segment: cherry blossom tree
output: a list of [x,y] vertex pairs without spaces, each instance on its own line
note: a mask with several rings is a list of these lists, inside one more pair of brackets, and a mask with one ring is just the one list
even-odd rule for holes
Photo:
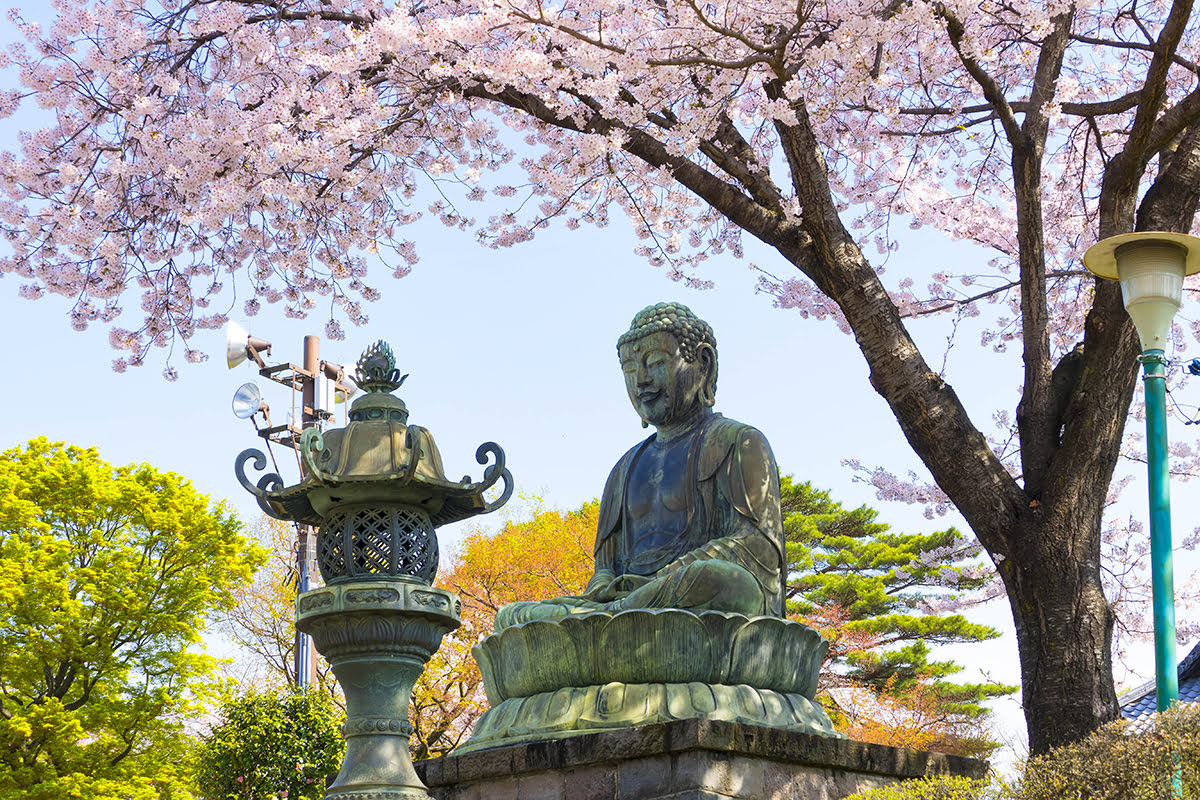
[[[426,210],[497,248],[526,240],[550,223],[605,225],[616,211],[632,220],[645,258],[688,285],[703,286],[707,258],[740,254],[747,235],[779,254],[762,281],[780,306],[835,321],[855,337],[880,393],[945,500],[957,507],[999,569],[1016,623],[1026,715],[1033,752],[1076,739],[1117,715],[1110,650],[1114,616],[1101,586],[1101,520],[1135,385],[1137,342],[1115,284],[1083,275],[1078,254],[1095,239],[1131,230],[1187,231],[1194,227],[1200,182],[1199,27],[1190,0],[798,0],[110,0],[55,0],[60,16],[47,30],[18,21],[25,41],[8,49],[23,87],[0,98],[4,112],[35,101],[53,120],[0,160],[0,229],[13,249],[0,268],[18,275],[27,298],[51,292],[74,297],[74,325],[107,324],[119,368],[143,362],[149,350],[221,324],[236,305],[248,315],[276,302],[291,316],[330,312],[327,334],[336,339],[378,294],[366,270],[380,251],[402,276],[417,258],[403,228]],[[1024,367],[1012,442],[988,438],[910,337],[905,319],[939,311],[991,315],[986,344],[1020,348]],[[991,260],[885,279],[879,269],[901,225],[929,226],[992,250]],[[144,320],[136,331],[114,326],[123,301],[139,293]],[[476,222],[471,204],[492,195],[508,210]]]

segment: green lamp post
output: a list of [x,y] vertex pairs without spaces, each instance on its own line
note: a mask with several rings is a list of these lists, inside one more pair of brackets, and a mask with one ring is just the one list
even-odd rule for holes
[[1178,700],[1178,684],[1166,419],[1166,342],[1172,321],[1181,304],[1183,277],[1200,272],[1200,239],[1188,235],[1165,232],[1135,232],[1107,238],[1090,247],[1082,259],[1087,269],[1098,277],[1119,280],[1126,309],[1133,320],[1141,341],[1144,382],[1150,512],[1151,562],[1156,670],[1156,701],[1159,712],[1166,710]]
[[[405,402],[392,394],[402,384],[390,347],[378,341],[358,361],[358,385],[367,391],[353,403],[346,427],[322,431],[315,427],[304,429],[298,449],[304,466],[300,483],[287,488],[278,474],[264,474],[255,484],[243,474],[247,461],[262,471],[267,459],[253,448],[238,455],[235,468],[239,481],[270,517],[318,526],[317,562],[326,585],[297,596],[296,625],[328,660],[346,696],[347,720],[343,730],[347,746],[341,770],[325,796],[331,800],[431,800],[412,767],[408,746],[411,729],[407,716],[412,688],[445,634],[459,627],[459,599],[453,593],[431,586],[439,563],[435,527],[495,510],[508,500],[514,486],[499,445],[487,442],[476,450],[477,462],[488,465],[481,481],[447,479],[431,432],[409,424]],[[483,493],[503,482],[499,496],[489,501]]]

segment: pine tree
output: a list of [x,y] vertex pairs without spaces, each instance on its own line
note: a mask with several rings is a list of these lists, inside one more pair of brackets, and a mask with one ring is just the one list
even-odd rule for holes
[[[946,613],[985,595],[992,573],[980,563],[981,547],[952,528],[925,534],[896,532],[878,520],[878,512],[866,506],[848,510],[808,482],[797,483],[785,475],[780,486],[789,569],[787,615],[818,628],[831,644],[822,680],[826,701],[832,703],[828,690],[849,687],[867,690],[885,706],[901,705],[906,711],[898,715],[911,723],[914,714],[927,720],[928,738],[898,740],[884,731],[877,739],[893,744],[906,743],[976,754],[995,746],[981,739],[981,724],[989,712],[983,704],[989,698],[1007,695],[1018,688],[993,682],[956,683],[947,679],[964,668],[952,660],[931,660],[931,646],[985,641],[1001,635],[994,627],[973,623],[959,613]],[[877,724],[894,729],[899,725],[894,719]]]

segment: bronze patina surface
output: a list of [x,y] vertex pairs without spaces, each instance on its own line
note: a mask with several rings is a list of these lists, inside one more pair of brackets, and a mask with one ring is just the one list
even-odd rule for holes
[[[617,345],[629,399],[645,425],[656,432],[627,451],[612,470],[602,496],[595,554],[596,572],[581,595],[510,604],[497,612],[496,633],[474,649],[492,706],[481,718],[469,743],[460,751],[675,719],[707,718],[836,736],[826,715],[812,700],[827,644],[808,627],[783,619],[785,566],[777,464],[765,438],[757,429],[714,413],[717,372],[716,342],[711,327],[679,303],[663,303],[641,310]],[[786,677],[777,668],[787,661]]]
[[[317,564],[327,585],[298,595],[296,628],[311,635],[317,650],[327,658],[345,694],[347,718],[343,731],[347,744],[340,772],[325,793],[328,800],[431,800],[413,769],[410,757],[408,710],[412,688],[445,635],[460,626],[458,596],[431,585],[438,567],[437,526],[497,509],[511,496],[512,480],[499,445],[486,442],[475,455],[481,465],[493,458],[480,481],[452,481],[445,475],[437,446],[429,430],[408,424],[408,408],[393,392],[403,383],[390,347],[382,341],[370,346],[358,363],[358,384],[367,391],[351,405],[347,427],[323,431],[316,427],[305,428],[299,447],[303,468],[301,482],[287,488],[277,473],[266,474],[254,483],[243,472],[247,462],[262,470],[266,461],[261,451],[247,450],[238,457],[234,468],[242,485],[256,497],[261,508],[275,518],[319,525]],[[494,500],[486,500],[483,493],[499,483],[503,488]]]
[[655,433],[628,451],[611,471],[602,496],[596,550],[596,570],[583,595],[507,606],[497,614],[496,630],[536,619],[552,619],[589,611],[658,608],[729,611],[751,615],[782,615],[784,559],[778,469],[766,438],[754,428],[714,413],[717,372],[716,342],[711,328],[681,304],[665,303],[642,310],[619,341],[618,350],[628,396],[645,425],[655,426]]

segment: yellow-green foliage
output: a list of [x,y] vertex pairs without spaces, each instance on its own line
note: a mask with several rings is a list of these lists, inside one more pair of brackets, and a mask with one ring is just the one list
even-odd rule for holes
[[956,776],[933,776],[898,783],[877,789],[861,792],[850,796],[845,800],[992,800],[1004,797],[998,785],[987,779],[977,780]]
[[[1186,705],[1159,716],[1153,731],[1141,734],[1133,734],[1127,721],[1118,721],[1104,727],[1083,741],[1030,760],[1019,779],[1010,784],[995,778],[979,781],[943,776],[920,779],[853,795],[845,800],[1162,800],[1174,797],[1184,800],[1200,800],[1200,706]],[[1180,794],[1173,794],[1172,781],[1178,777]]]
[[101,460],[97,452],[40,439],[0,453],[0,800],[145,800],[187,797],[190,782],[185,755],[189,742],[182,729],[209,685],[214,661],[198,651],[199,634],[210,619],[233,602],[233,589],[249,579],[262,555],[241,537],[241,525],[222,503],[214,505],[181,476],[142,465],[115,467]]
[[1084,741],[1030,761],[1019,789],[1019,800],[1157,800],[1172,797],[1172,777],[1177,771],[1182,780],[1182,798],[1200,798],[1200,707],[1186,705],[1170,713],[1160,715],[1153,731],[1139,735],[1130,733],[1128,723],[1119,721],[1106,726]]

